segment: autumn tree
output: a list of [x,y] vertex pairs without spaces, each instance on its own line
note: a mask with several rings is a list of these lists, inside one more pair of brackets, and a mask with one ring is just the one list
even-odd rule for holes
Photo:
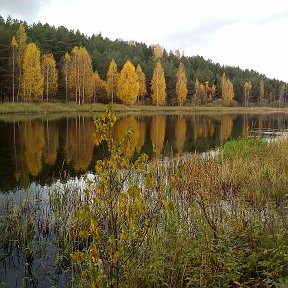
[[244,91],[243,89],[244,95],[244,106],[247,107],[249,106],[249,101],[251,96],[252,90],[252,84],[249,80],[248,82],[245,82],[244,87]]
[[221,79],[221,87],[222,95],[222,99],[230,105],[231,105],[232,102],[234,97],[234,91],[233,84],[230,80],[229,77],[226,76],[224,72]]
[[182,59],[181,58],[181,54],[179,50],[177,50],[179,49],[175,50],[175,55],[178,60]]
[[94,83],[93,98],[93,102],[100,102],[105,103],[107,100],[107,84],[105,80],[101,79],[97,71],[93,74]]
[[281,103],[285,102],[285,97],[286,85],[282,84],[279,88],[279,94],[278,98],[279,106],[281,102],[283,102]]
[[197,105],[201,105],[206,104],[207,100],[207,92],[204,85],[196,78],[194,88],[195,86],[195,95],[194,93],[195,103]]
[[119,75],[118,74],[117,65],[114,59],[112,59],[110,64],[108,70],[106,78],[107,86],[107,94],[113,104],[115,96],[117,96],[117,88]]
[[21,96],[24,101],[31,100],[37,100],[41,98],[43,94],[43,76],[41,71],[40,58],[40,50],[34,43],[30,43],[26,48],[23,60],[23,71],[21,89]]
[[119,98],[122,100],[123,104],[129,105],[133,105],[137,101],[137,97],[139,90],[139,86],[137,74],[135,70],[135,68],[133,64],[128,60],[125,64],[122,69],[119,77],[117,89]]
[[151,82],[152,101],[154,105],[165,105],[166,91],[166,85],[164,71],[161,64],[160,60],[158,60],[155,68],[153,74]]
[[72,64],[71,57],[67,51],[64,56],[62,68],[62,76],[64,80],[65,86],[65,98],[67,103],[69,99],[70,98],[70,94],[72,91],[72,77],[70,69],[72,69]]
[[216,90],[216,85],[212,84],[209,84],[209,81],[205,81],[204,85],[206,94],[206,97],[208,101],[212,101],[217,89]]
[[156,62],[157,60],[162,58],[164,50],[163,47],[160,46],[160,44],[156,44],[154,47],[153,52],[153,57]]
[[15,77],[16,55],[16,50],[18,47],[18,45],[15,37],[13,37],[11,42],[12,52],[12,100],[14,103],[15,99]]
[[[146,78],[144,72],[143,72],[141,67],[140,64],[138,64],[136,70],[137,76],[137,80],[139,85],[139,89],[138,96],[142,98],[144,98],[145,97],[147,93],[146,84]],[[139,101],[139,98],[138,99]]]
[[260,103],[264,101],[265,94],[264,79],[260,79],[259,88],[259,101]]
[[54,57],[52,53],[47,53],[49,54],[44,54],[42,58],[42,72],[44,79],[44,90],[43,97],[45,93],[46,100],[48,103],[49,96],[55,96],[56,93],[58,88],[58,72],[56,66],[56,62]]
[[180,106],[182,106],[186,99],[188,91],[187,86],[187,79],[184,64],[181,62],[178,69],[177,74],[176,93],[177,100]]
[[93,90],[94,86],[93,79],[93,74],[92,61],[90,56],[86,48],[82,47],[77,47],[77,46],[72,49],[71,56],[70,71],[72,79],[72,94],[74,94],[75,102],[79,104],[84,103],[88,99],[93,96]]

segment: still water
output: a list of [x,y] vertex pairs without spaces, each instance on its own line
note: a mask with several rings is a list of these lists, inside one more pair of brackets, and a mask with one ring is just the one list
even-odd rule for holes
[[[92,117],[78,116],[73,118],[66,117],[51,121],[42,119],[7,122],[0,122],[0,192],[14,191],[18,189],[29,187],[31,183],[38,183],[42,185],[51,183],[60,177],[65,173],[74,176],[90,171],[94,171],[96,161],[105,155],[105,146],[96,147],[93,140],[94,124]],[[147,153],[150,158],[173,155],[185,152],[201,152],[209,150],[221,145],[230,139],[248,136],[255,132],[268,131],[284,131],[288,125],[288,116],[283,114],[252,115],[252,114],[194,115],[166,115],[140,116],[130,115],[120,118],[113,130],[113,136],[116,142],[120,140],[127,129],[132,128],[135,132],[135,138],[134,157],[143,152]]]

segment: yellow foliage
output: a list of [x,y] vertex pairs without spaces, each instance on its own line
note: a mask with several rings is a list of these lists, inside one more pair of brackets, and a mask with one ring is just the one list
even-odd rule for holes
[[139,87],[139,91],[138,93],[139,97],[145,97],[147,93],[146,84],[146,78],[144,72],[143,72],[141,67],[140,64],[138,64],[136,70]]
[[135,68],[133,64],[128,60],[121,71],[120,76],[118,82],[118,95],[121,100],[122,100],[123,104],[130,105],[132,105],[136,103],[139,90],[139,86],[137,74],[135,70]]
[[158,106],[159,105],[165,105],[166,99],[166,85],[164,71],[161,64],[160,60],[159,59],[154,70],[153,75],[151,82],[152,100],[153,104]]
[[70,73],[71,81],[71,95],[75,98],[75,102],[79,104],[83,103],[93,96],[94,83],[93,78],[93,74],[92,61],[90,56],[86,48],[82,47],[77,47],[77,46],[72,49],[70,59],[66,55],[65,59],[69,60],[68,73]]
[[98,73],[99,72],[95,72],[93,76],[94,78],[94,86],[93,97],[93,101],[94,103],[98,101],[99,99],[102,103],[103,102],[106,100],[107,96],[107,85],[106,81],[101,79]]
[[49,53],[50,54],[44,54],[42,60],[42,72],[44,79],[44,94],[46,97],[47,102],[49,97],[50,96],[55,96],[56,93],[58,89],[58,72],[56,66],[56,62],[54,57],[53,54]]
[[226,76],[224,72],[221,79],[221,81],[222,99],[226,101],[227,103],[231,104],[231,103],[234,98],[234,91],[233,84],[227,76]]
[[249,101],[251,94],[252,88],[252,84],[249,80],[248,82],[245,82],[244,87],[244,104],[246,107],[249,106]]
[[117,90],[119,74],[118,75],[117,65],[114,59],[112,59],[108,69],[106,80],[107,82],[107,95],[110,100],[111,98],[111,102],[113,103],[115,98],[117,95]]
[[70,70],[72,66],[71,57],[67,51],[64,56],[64,60],[62,68],[62,74],[64,79],[65,85],[65,87],[66,103],[70,97],[70,95],[72,92],[72,83],[73,79],[72,78],[72,74]]
[[184,64],[181,62],[178,69],[177,74],[176,90],[176,94],[177,100],[180,106],[182,106],[186,99],[188,91],[187,86],[187,79]]
[[162,58],[163,54],[163,47],[162,47],[158,44],[157,44],[154,46],[153,55],[155,61],[161,58]]
[[21,95],[23,100],[37,100],[41,98],[43,94],[43,76],[41,71],[40,60],[40,51],[34,43],[30,43],[27,47],[25,51],[23,62],[23,71],[21,91]]

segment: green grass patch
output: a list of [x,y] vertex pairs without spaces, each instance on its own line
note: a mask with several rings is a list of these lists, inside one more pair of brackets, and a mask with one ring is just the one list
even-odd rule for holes
[[232,158],[233,157],[247,157],[256,153],[260,153],[260,150],[266,147],[267,147],[267,142],[265,139],[257,137],[248,137],[250,138],[237,139],[231,140],[225,143],[223,147],[223,153],[224,157]]

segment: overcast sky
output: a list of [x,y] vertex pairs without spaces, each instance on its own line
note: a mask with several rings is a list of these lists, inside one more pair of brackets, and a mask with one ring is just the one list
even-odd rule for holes
[[220,64],[238,66],[243,69],[254,69],[270,78],[274,78],[288,82],[288,0],[177,0],[173,1],[169,0],[68,0],[0,0],[0,13],[5,19],[9,14],[13,18],[25,20],[30,24],[34,22],[48,23],[57,26],[63,25],[69,29],[78,29],[83,33],[89,36],[101,32],[103,36],[112,39],[134,40],[144,42],[148,45],[160,43],[167,51],[179,49],[184,52],[186,56],[200,55]]

